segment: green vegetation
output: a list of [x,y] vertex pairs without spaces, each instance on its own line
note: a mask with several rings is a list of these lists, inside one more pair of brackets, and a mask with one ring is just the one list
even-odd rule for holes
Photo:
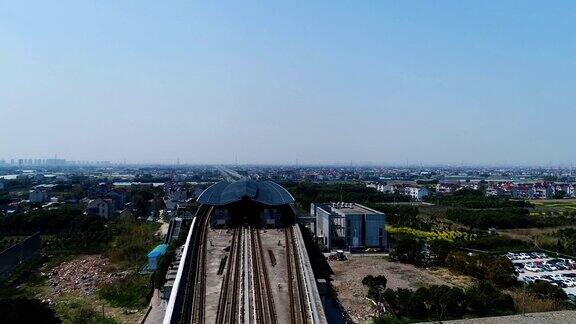
[[103,285],[98,291],[98,296],[108,302],[115,307],[135,308],[147,306],[148,298],[151,292],[151,280],[149,276],[136,274],[132,274],[122,279],[117,280],[111,283]]
[[531,203],[534,207],[533,214],[538,215],[565,215],[576,216],[576,199],[561,199],[559,200],[532,200]]
[[474,241],[460,241],[456,243],[443,239],[436,239],[428,240],[411,235],[403,235],[396,236],[390,252],[390,260],[421,266],[433,265],[446,267],[456,272],[474,277],[480,280],[485,280],[502,287],[510,287],[517,284],[515,271],[512,263],[509,259],[499,256],[494,256],[487,254],[478,254],[470,255],[467,253],[459,250],[459,245],[464,245]]
[[395,323],[406,320],[411,321],[420,321],[425,320],[440,321],[448,319],[457,319],[466,316],[486,316],[510,314],[514,313],[514,302],[511,296],[503,293],[489,283],[482,282],[466,290],[456,287],[434,285],[427,287],[421,287],[416,290],[404,289],[386,289],[387,279],[383,276],[367,276],[361,282],[369,288],[368,297],[379,303],[385,303],[389,305],[393,312],[399,318],[395,318],[390,315],[375,320],[376,323]]
[[90,324],[94,323],[115,324],[120,323],[113,319],[102,315],[102,311],[100,309],[96,309],[93,305],[79,298],[67,298],[56,303],[54,307],[59,318],[63,324]]
[[565,216],[545,217],[530,214],[529,210],[524,208],[507,208],[479,210],[473,209],[453,208],[447,210],[445,217],[450,220],[475,228],[486,229],[491,227],[508,229],[511,228],[548,227],[554,227],[573,224],[575,219]]
[[545,246],[558,252],[574,256],[576,253],[576,228],[564,228],[566,229],[561,229],[548,236],[552,237],[556,242],[555,247],[554,245],[550,246]]
[[394,226],[399,227],[407,227],[426,231],[431,229],[431,224],[419,216],[419,211],[418,207],[414,206],[407,205],[387,204],[377,204],[374,203],[366,205],[371,208],[382,212],[387,215],[387,223]]
[[550,283],[546,281],[536,280],[536,281],[527,285],[526,290],[533,293],[541,299],[550,299],[555,301],[562,302],[567,301],[568,297],[564,290],[557,286],[555,286]]
[[521,250],[533,249],[533,245],[527,242],[521,240],[508,238],[508,237],[497,235],[477,235],[474,239],[466,241],[461,241],[457,242],[456,246],[467,249],[471,249],[484,251],[491,252],[505,252]]
[[491,227],[502,228],[521,228],[528,227],[531,221],[528,209],[518,208],[509,208],[495,209],[479,210],[473,209],[453,208],[446,211],[446,218],[455,222],[463,224],[474,228],[487,229]]
[[428,261],[424,254],[424,240],[416,238],[411,236],[405,235],[400,235],[395,239],[393,244],[389,255],[391,260],[406,263],[412,264],[418,266],[425,265]]
[[494,256],[483,254],[470,255],[467,253],[459,251],[454,251],[449,254],[444,261],[444,265],[455,272],[471,276],[481,280],[488,281],[497,286],[502,287],[511,287],[517,285],[516,274],[513,264],[509,259],[501,256]]
[[55,312],[46,304],[36,299],[22,298],[15,298],[13,299],[7,298],[5,299],[0,299],[0,318],[3,323],[39,323],[40,319],[42,323],[51,324],[61,323],[57,317]]
[[477,236],[477,234],[471,234],[466,232],[458,231],[426,231],[415,229],[408,227],[396,227],[388,226],[386,230],[390,234],[404,234],[428,240],[444,240],[451,241],[460,240],[467,241],[475,239]]
[[532,206],[529,202],[521,200],[511,200],[506,198],[492,197],[485,196],[482,191],[470,189],[463,189],[447,195],[430,196],[427,200],[442,206],[459,207],[473,209],[483,209],[506,208],[527,208]]
[[27,213],[13,216],[0,216],[0,234],[7,235],[30,235],[40,231],[43,234],[58,234],[66,232],[97,232],[105,229],[105,222],[101,217],[83,215],[82,210],[74,208],[63,208],[55,210],[43,210],[45,209],[32,210]]
[[369,275],[364,277],[361,283],[369,288],[367,297],[376,300],[382,300],[386,287],[387,283],[387,279],[382,275],[375,276]]
[[157,223],[138,223],[130,221],[123,221],[116,224],[113,229],[114,235],[109,247],[105,254],[113,263],[122,267],[139,266],[146,262],[147,253],[158,244],[160,243],[160,239],[155,234],[159,226]]
[[346,183],[320,184],[305,182],[299,182],[297,183],[292,182],[282,184],[292,195],[303,210],[308,210],[311,203],[336,202],[340,201],[361,203],[365,204],[391,202],[407,202],[411,200],[408,196],[397,194],[387,194],[380,192],[373,188],[368,188],[362,183]]

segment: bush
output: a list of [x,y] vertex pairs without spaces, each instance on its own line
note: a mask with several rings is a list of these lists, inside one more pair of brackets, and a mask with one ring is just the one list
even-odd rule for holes
[[376,276],[368,275],[362,279],[362,284],[368,287],[369,291],[368,292],[368,298],[381,303],[386,288],[387,280],[384,275],[380,275]]
[[489,316],[511,314],[513,313],[515,308],[513,299],[510,295],[502,293],[489,283],[483,282],[470,288],[466,293],[467,302],[471,313],[480,316]]
[[516,274],[513,264],[509,259],[501,256],[496,257],[484,254],[472,255],[459,251],[454,251],[447,256],[445,263],[445,265],[452,270],[459,273],[472,276],[478,279],[488,281],[500,287],[509,287],[517,285]]
[[31,235],[38,231],[44,234],[55,234],[67,232],[95,232],[105,230],[105,221],[101,218],[97,216],[85,216],[80,209],[72,208],[63,208],[55,210],[32,210],[25,214],[21,214],[12,216],[4,216],[0,217],[0,233],[7,235]]
[[114,307],[125,307],[129,308],[146,306],[152,287],[150,277],[148,276],[134,274],[122,279],[117,280],[111,283],[103,285],[98,291],[98,296],[107,301]]
[[488,251],[508,251],[521,249],[532,248],[532,244],[517,239],[513,239],[503,236],[480,236],[473,239],[474,240],[462,241],[458,241],[458,246],[460,247],[479,250]]
[[428,200],[438,203],[439,205],[446,206],[469,208],[473,209],[502,208],[508,208],[512,207],[527,208],[532,207],[532,204],[527,201],[519,200],[510,200],[507,198],[485,196],[485,195],[482,191],[470,189],[463,189],[454,192],[448,195],[439,195],[429,198]]
[[114,264],[129,266],[140,265],[146,262],[147,253],[160,242],[159,238],[155,235],[157,228],[157,224],[141,224],[130,222],[120,222],[114,230],[117,234],[111,244],[111,247],[106,254]]
[[550,299],[561,302],[567,301],[568,297],[566,293],[561,287],[555,286],[550,283],[546,281],[540,280],[536,280],[535,282],[528,284],[526,288],[529,292],[533,293],[541,299]]
[[299,182],[297,183],[292,182],[282,184],[289,191],[298,203],[300,207],[307,211],[310,207],[310,204],[314,202],[320,203],[325,202],[333,202],[344,201],[362,203],[366,204],[373,203],[396,202],[403,202],[412,201],[409,196],[397,194],[388,194],[380,192],[373,188],[368,188],[362,183],[321,184],[305,182]]
[[400,235],[395,237],[395,242],[390,252],[390,258],[394,261],[398,261],[413,264],[419,266],[423,265],[426,261],[425,257],[423,253],[424,247],[424,240],[415,238],[411,236],[407,235]]

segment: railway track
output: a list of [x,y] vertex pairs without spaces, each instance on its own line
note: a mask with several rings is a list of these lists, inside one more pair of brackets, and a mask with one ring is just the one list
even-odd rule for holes
[[294,232],[292,227],[287,227],[285,230],[286,248],[286,252],[288,275],[289,305],[290,303],[290,323],[298,324],[308,323],[308,312],[306,304],[306,293],[301,272],[299,268],[300,260],[299,254],[295,247],[296,246]]
[[252,263],[252,267],[254,291],[254,295],[255,323],[277,323],[277,319],[274,302],[271,289],[265,255],[260,234],[260,230],[256,229],[251,229],[251,235]]
[[[194,304],[197,293],[197,285],[195,284],[198,278],[198,273],[194,267],[186,270],[187,274],[183,280],[185,289],[182,293],[182,295],[177,302],[182,304],[182,306],[178,307],[180,311],[179,320],[180,323],[186,324],[194,322]],[[213,208],[205,205],[201,205],[196,213],[194,222],[198,222],[198,226],[199,230],[194,230],[192,241],[190,243],[190,250],[188,258],[192,260],[196,259],[201,250],[199,242],[199,238],[205,231],[210,214]]]
[[242,243],[243,229],[234,229],[232,241],[230,247],[230,254],[228,258],[229,262],[224,276],[217,310],[216,323],[237,323],[240,321],[239,314],[239,309],[238,296],[240,293],[241,275],[240,271],[242,260]]
[[195,275],[193,301],[192,303],[193,307],[191,323],[205,324],[205,311],[206,281],[206,271],[207,237],[209,229],[211,209],[210,209],[202,221],[200,229],[200,233],[198,243],[198,254],[196,271]]
[[[215,317],[215,323],[219,324],[230,323],[267,323],[276,324],[279,320],[271,285],[269,272],[272,260],[267,261],[267,252],[262,243],[261,230],[243,227],[233,229],[232,238],[225,264],[222,268],[222,282]],[[190,287],[186,292],[189,308],[187,317],[183,317],[182,323],[196,323],[203,324],[212,316],[206,314],[207,309],[206,300],[206,276],[208,269],[207,251],[209,243],[208,235],[210,224],[209,216],[211,211],[206,210],[204,217],[197,219],[201,222],[196,237],[194,256],[196,260],[194,269],[190,269]],[[284,229],[287,273],[289,314],[286,318],[291,324],[302,324],[310,322],[306,289],[300,264],[301,260],[298,250],[294,230],[291,226]]]

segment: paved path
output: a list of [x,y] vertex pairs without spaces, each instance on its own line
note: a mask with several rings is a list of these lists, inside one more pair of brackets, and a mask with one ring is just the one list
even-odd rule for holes
[[143,324],[155,324],[162,323],[166,310],[167,302],[161,299],[158,294],[159,290],[155,289],[154,294],[151,300],[150,304],[152,308],[145,320],[144,319]]
[[491,317],[450,321],[446,321],[443,323],[462,324],[504,324],[538,324],[542,323],[569,324],[576,323],[576,311],[558,311],[554,312],[536,313],[531,313],[524,315],[517,315],[497,317]]

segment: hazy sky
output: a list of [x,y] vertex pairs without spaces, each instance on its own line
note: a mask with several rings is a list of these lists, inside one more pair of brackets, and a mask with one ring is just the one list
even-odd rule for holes
[[239,162],[282,163],[364,162],[387,163],[486,163],[555,164],[576,162],[576,1],[568,1],[274,1],[170,1],[116,0],[0,1],[0,158],[60,157],[69,159],[147,161],[205,163]]

